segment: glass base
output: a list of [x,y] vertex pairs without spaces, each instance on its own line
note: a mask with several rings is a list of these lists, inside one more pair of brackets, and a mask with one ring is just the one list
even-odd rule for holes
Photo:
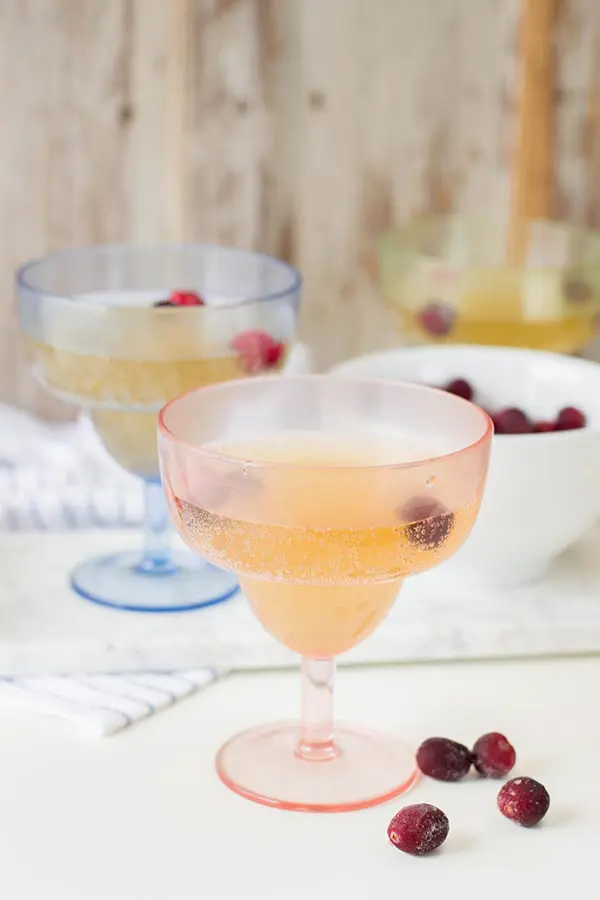
[[288,810],[316,812],[338,812],[356,810],[381,804],[407,791],[419,778],[415,763],[415,750],[395,737],[348,726],[336,726],[336,754],[333,758],[307,761],[296,754],[300,729],[297,723],[273,723],[252,728],[233,737],[219,751],[216,758],[216,767],[220,778],[231,790],[257,803]]
[[82,597],[97,604],[123,610],[152,613],[181,612],[221,603],[231,597],[238,591],[238,583],[232,574],[217,568],[185,551],[174,551],[167,561],[144,568],[139,552],[132,551],[119,554],[94,558],[78,565],[73,571],[71,577],[71,587]]

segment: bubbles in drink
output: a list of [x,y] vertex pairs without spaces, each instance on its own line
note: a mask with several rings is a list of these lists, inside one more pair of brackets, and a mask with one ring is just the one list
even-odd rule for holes
[[[454,510],[432,496],[395,497],[393,471],[388,467],[414,455],[413,446],[405,453],[401,442],[367,435],[362,439],[319,433],[283,432],[257,439],[207,446],[231,459],[248,460],[246,465],[230,463],[226,489],[208,509],[198,508],[203,482],[220,477],[197,473],[187,480],[188,498],[175,497],[180,532],[189,545],[216,564],[239,573],[243,588],[264,626],[295,651],[312,655],[339,653],[366,637],[388,613],[405,576],[427,569],[451,555],[463,541],[475,519],[478,502]],[[252,491],[242,488],[248,470],[254,480]],[[365,489],[367,468],[369,490]]]

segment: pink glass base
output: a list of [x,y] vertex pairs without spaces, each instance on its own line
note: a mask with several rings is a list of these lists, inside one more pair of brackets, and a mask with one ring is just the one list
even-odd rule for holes
[[387,801],[408,790],[417,780],[414,749],[394,737],[349,726],[337,726],[335,743],[328,758],[308,760],[298,754],[299,725],[283,722],[254,727],[233,737],[219,751],[216,758],[217,771],[222,781],[232,790],[257,803],[289,810],[321,812],[340,812],[370,807]]

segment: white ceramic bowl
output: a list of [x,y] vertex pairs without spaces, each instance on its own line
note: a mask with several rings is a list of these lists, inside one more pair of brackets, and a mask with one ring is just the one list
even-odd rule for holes
[[472,585],[507,586],[538,580],[556,556],[583,537],[600,518],[600,365],[572,357],[525,349],[457,345],[397,349],[355,358],[336,367],[332,372],[342,376],[359,376],[415,381],[441,387],[454,378],[465,377],[476,391],[475,401],[492,412],[517,405],[535,419],[553,419],[563,406],[576,406],[586,414],[588,427],[574,431],[519,435],[495,435],[489,473],[480,514],[472,533],[463,548],[436,572]]

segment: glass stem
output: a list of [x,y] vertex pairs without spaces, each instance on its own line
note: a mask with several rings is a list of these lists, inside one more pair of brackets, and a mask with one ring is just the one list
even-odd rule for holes
[[340,752],[335,743],[333,725],[333,695],[335,671],[335,663],[332,658],[322,659],[315,659],[304,657],[301,662],[302,702],[300,732],[299,740],[296,750],[296,755],[303,759],[313,761],[325,761],[338,757]]
[[137,567],[139,571],[148,574],[169,574],[175,571],[169,540],[170,536],[170,518],[162,486],[160,479],[144,480],[144,498],[145,512],[143,528],[143,547],[141,559]]

